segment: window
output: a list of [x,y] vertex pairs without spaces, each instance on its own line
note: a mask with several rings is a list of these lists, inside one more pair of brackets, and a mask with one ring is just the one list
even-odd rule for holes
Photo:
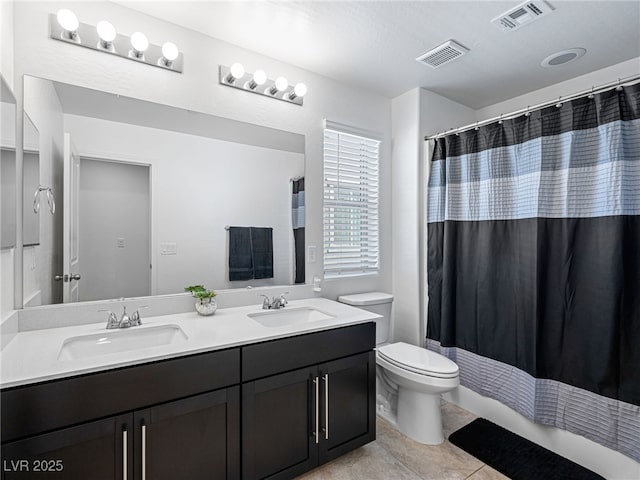
[[380,141],[329,127],[329,121],[324,131],[324,200],[323,215],[324,237],[324,277],[329,278],[377,273],[379,269],[379,151]]

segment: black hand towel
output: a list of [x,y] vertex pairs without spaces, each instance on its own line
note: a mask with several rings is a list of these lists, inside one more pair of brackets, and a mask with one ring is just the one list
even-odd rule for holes
[[252,257],[251,232],[249,227],[229,227],[229,281],[246,280],[254,279],[254,271]]
[[273,278],[273,238],[272,228],[263,228],[251,227],[251,244],[253,256],[253,263],[254,279]]

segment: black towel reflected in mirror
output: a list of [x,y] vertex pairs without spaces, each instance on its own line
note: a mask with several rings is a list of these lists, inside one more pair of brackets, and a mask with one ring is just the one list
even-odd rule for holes
[[229,280],[232,281],[258,279],[273,278],[273,229],[269,227],[260,228],[258,227],[229,227]]

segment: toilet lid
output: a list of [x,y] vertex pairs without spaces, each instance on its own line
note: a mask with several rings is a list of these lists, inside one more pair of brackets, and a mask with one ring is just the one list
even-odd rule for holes
[[401,342],[384,345],[377,349],[379,355],[389,362],[397,366],[419,374],[442,378],[451,378],[457,376],[459,370],[457,364],[442,355],[417,346]]

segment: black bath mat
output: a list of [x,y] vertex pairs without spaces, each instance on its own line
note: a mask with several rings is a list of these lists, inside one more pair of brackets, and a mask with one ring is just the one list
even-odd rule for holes
[[601,476],[559,455],[482,418],[478,418],[450,435],[449,441],[513,480],[569,479],[582,480],[605,480]]

